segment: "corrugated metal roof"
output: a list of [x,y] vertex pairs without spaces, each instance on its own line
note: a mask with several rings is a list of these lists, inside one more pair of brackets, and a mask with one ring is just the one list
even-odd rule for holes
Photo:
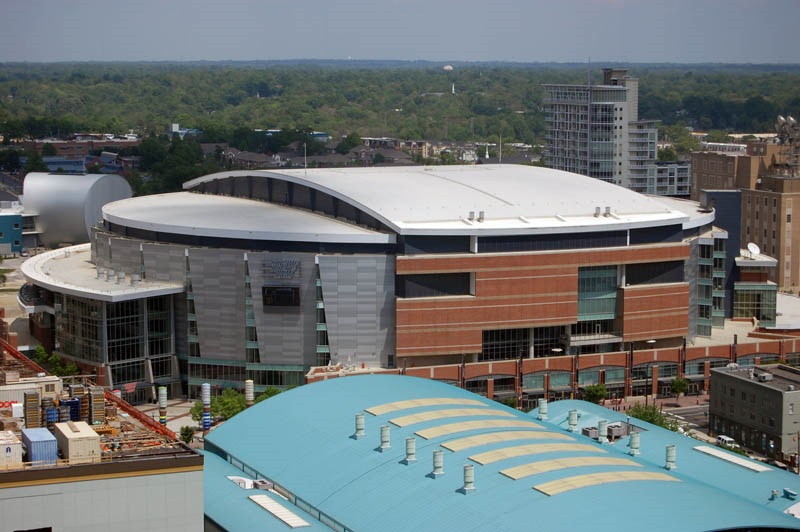
[[[444,383],[402,376],[372,375],[334,379],[296,388],[265,401],[231,419],[207,436],[208,448],[219,449],[237,468],[255,471],[352,530],[531,530],[531,526],[548,531],[585,529],[636,530],[706,530],[754,526],[800,528],[800,521],[783,513],[793,502],[781,497],[770,501],[772,489],[800,491],[800,478],[777,469],[759,473],[693,450],[698,441],[640,422],[641,455],[628,456],[627,437],[602,445],[582,434],[567,431],[568,410],[580,410],[580,427],[596,425],[598,420],[624,421],[626,416],[585,402],[565,401],[550,404],[549,419],[528,430],[564,434],[573,442],[545,438],[524,443],[545,446],[550,452],[534,454],[501,451],[521,444],[519,440],[488,439],[475,446],[447,450],[443,444],[504,430],[477,424],[457,434],[441,433],[427,440],[416,438],[416,462],[405,463],[405,440],[421,430],[452,424],[446,419],[433,419],[402,428],[387,423],[398,411],[366,416],[366,437],[355,439],[355,415],[369,408],[404,400],[448,397],[480,400],[487,409],[513,414],[515,421],[528,421],[532,417]],[[463,465],[474,464],[476,491],[463,494]],[[238,512],[241,504],[234,502],[205,510],[213,518]],[[502,472],[537,462],[540,468],[515,480]],[[432,451],[444,451],[444,474],[434,477],[432,473]],[[402,409],[401,416],[435,411],[449,406],[433,404]],[[677,469],[665,470],[665,445],[676,445]],[[381,426],[390,426],[391,448],[378,452]],[[481,466],[470,460],[470,456],[497,451],[495,459]],[[206,491],[230,480],[205,474]],[[574,448],[554,448],[556,442],[579,446]],[[464,418],[464,423],[484,420]],[[620,457],[634,465],[620,464]]]

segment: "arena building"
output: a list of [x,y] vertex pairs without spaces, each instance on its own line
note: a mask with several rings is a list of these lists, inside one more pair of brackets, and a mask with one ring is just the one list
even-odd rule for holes
[[[31,285],[21,292],[21,302],[32,315],[38,337],[68,359],[92,368],[105,385],[122,389],[131,403],[153,398],[155,384],[173,384],[173,392],[196,396],[200,383],[240,387],[249,378],[260,388],[301,384],[309,367],[335,365],[369,368],[405,368],[567,356],[572,369],[566,383],[572,386],[581,355],[622,352],[619,366],[609,370],[608,383],[625,381],[627,350],[655,347],[678,349],[697,334],[704,318],[711,329],[710,288],[714,257],[725,252],[726,232],[713,229],[714,212],[689,201],[645,196],[599,180],[552,169],[512,165],[234,171],[205,176],[185,183],[183,192],[127,199],[106,205],[89,244],[46,252],[27,261],[21,269]],[[697,292],[706,281],[709,294]]]

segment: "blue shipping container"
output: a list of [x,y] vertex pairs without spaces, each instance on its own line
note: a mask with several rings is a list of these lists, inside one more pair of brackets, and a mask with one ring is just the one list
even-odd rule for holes
[[45,428],[27,428],[22,430],[22,439],[27,451],[27,460],[37,465],[49,465],[56,464],[58,457],[58,447],[56,438],[50,431]]

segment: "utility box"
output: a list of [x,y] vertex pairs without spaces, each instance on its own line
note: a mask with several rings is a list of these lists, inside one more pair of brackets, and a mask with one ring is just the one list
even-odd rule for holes
[[18,469],[22,468],[22,443],[12,431],[0,431],[0,470]]
[[54,428],[54,433],[63,457],[68,460],[71,465],[77,464],[94,463],[101,461],[101,450],[100,437],[86,422],[80,421],[75,422],[69,421],[62,423],[55,423]]

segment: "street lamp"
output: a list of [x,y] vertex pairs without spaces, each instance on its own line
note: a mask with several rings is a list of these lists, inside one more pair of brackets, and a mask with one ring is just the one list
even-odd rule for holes
[[[650,391],[651,393],[651,385],[652,365],[648,365],[646,373],[645,405],[648,406]],[[644,343],[648,344],[648,348],[652,348],[657,341],[653,339],[649,339]],[[654,406],[655,404],[655,397],[654,399]]]

